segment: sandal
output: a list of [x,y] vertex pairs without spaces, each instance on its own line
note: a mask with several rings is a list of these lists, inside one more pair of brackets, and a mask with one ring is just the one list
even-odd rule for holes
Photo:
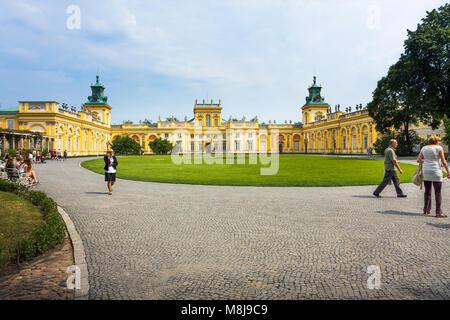
[[437,213],[436,216],[438,218],[445,218],[448,216],[441,212],[439,213]]
[[424,211],[423,214],[425,215],[429,215],[430,213],[430,211]]

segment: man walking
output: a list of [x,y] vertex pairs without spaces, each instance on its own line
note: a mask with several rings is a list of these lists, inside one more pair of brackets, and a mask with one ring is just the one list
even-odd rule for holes
[[391,180],[395,186],[397,197],[402,198],[407,197],[403,192],[400,187],[400,182],[397,174],[395,168],[402,174],[403,172],[399,165],[397,160],[397,156],[395,152],[395,148],[399,145],[398,144],[397,140],[391,138],[389,146],[384,152],[385,156],[384,163],[385,166],[384,177],[381,183],[374,192],[373,195],[378,198],[381,198],[380,194]]

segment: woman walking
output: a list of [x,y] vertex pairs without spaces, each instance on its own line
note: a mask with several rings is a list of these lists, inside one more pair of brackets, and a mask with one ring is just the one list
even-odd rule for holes
[[431,190],[434,186],[436,206],[436,217],[442,218],[448,216],[443,213],[441,208],[442,196],[441,192],[443,179],[442,174],[442,167],[444,167],[447,173],[447,178],[450,179],[450,174],[448,165],[445,159],[443,148],[440,145],[441,138],[433,136],[428,139],[428,145],[423,147],[418,157],[417,162],[423,164],[423,175],[425,188],[424,201],[424,214],[428,215],[431,211]]
[[109,192],[109,195],[112,195],[112,186],[114,185],[116,178],[116,168],[118,164],[117,158],[113,155],[113,151],[112,150],[108,150],[106,155],[104,156],[105,168],[104,166],[105,174],[105,180],[107,183],[108,188]]

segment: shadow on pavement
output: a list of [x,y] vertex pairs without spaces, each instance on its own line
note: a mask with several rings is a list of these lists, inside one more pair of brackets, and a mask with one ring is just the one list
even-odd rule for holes
[[428,223],[426,224],[437,228],[447,229],[450,229],[450,224],[440,224],[432,223]]
[[[376,199],[376,197],[372,195],[352,195],[352,197],[361,198],[372,198]],[[398,198],[395,196],[381,196],[381,198]]]
[[110,194],[107,192],[84,192],[87,194]]
[[398,215],[403,215],[407,216],[416,215],[421,216],[424,214],[413,212],[405,212],[393,210],[386,210],[384,211],[377,211],[377,213],[387,214]]

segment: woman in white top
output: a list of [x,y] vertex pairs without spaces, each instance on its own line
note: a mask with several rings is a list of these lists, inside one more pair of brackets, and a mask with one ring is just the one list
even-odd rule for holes
[[442,197],[441,193],[443,177],[442,176],[442,166],[446,169],[448,179],[450,179],[450,174],[448,165],[445,159],[443,148],[440,145],[441,138],[433,136],[428,139],[428,145],[423,147],[418,157],[417,162],[423,164],[423,173],[425,189],[424,202],[425,200],[424,210],[424,214],[430,214],[431,210],[431,190],[433,185],[435,191],[436,209],[436,217],[448,217],[442,212],[441,207]]

